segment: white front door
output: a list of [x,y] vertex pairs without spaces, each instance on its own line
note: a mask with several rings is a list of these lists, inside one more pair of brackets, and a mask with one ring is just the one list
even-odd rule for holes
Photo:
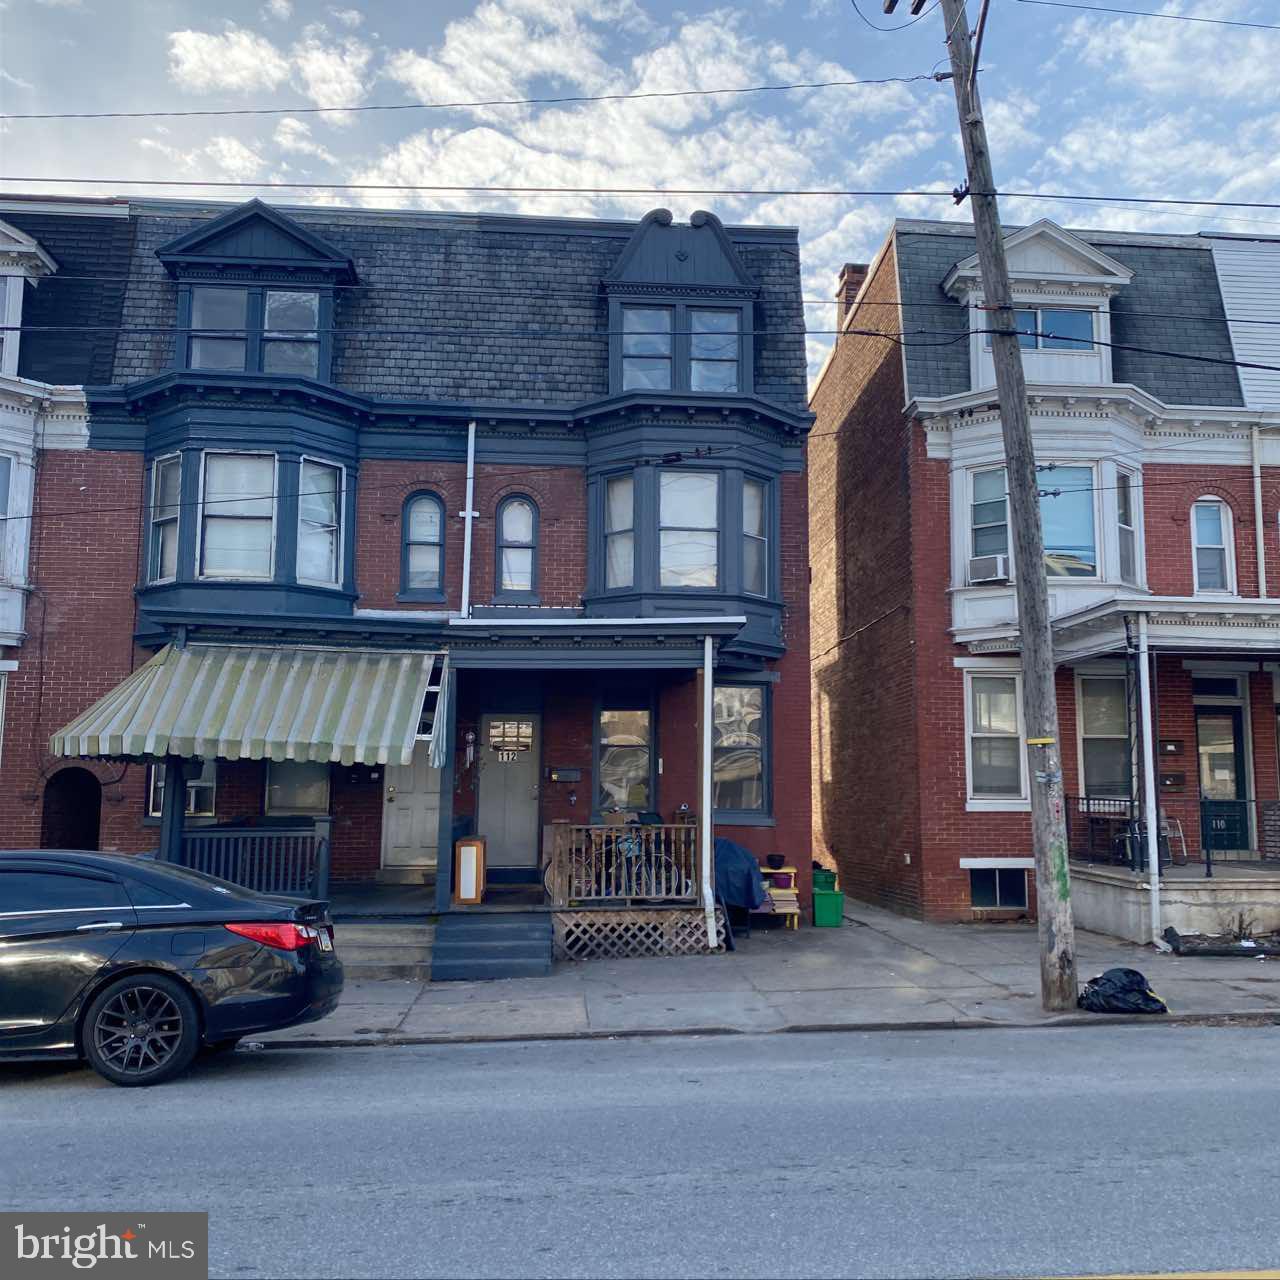
[[477,834],[486,839],[486,864],[491,867],[537,867],[539,863],[538,834],[540,757],[540,717],[536,715],[482,715],[480,727],[480,760]]
[[440,771],[429,765],[430,745],[420,740],[415,746],[412,762],[409,766],[389,765],[385,767],[382,850],[382,867],[387,868],[435,868],[438,855],[440,796]]

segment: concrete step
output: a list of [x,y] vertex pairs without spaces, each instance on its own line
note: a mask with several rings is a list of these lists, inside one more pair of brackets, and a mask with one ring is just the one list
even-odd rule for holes
[[389,920],[339,923],[335,927],[335,948],[348,980],[402,980],[425,981],[430,980],[432,951],[435,937],[435,924]]
[[543,976],[551,973],[551,960],[549,954],[545,959],[523,958],[486,959],[469,957],[463,960],[443,960],[433,959],[431,969],[431,981],[459,981],[492,980],[517,977]]
[[550,944],[546,941],[528,940],[490,940],[462,943],[450,943],[439,939],[430,953],[433,960],[463,960],[467,958],[520,959],[527,958],[540,959],[547,953]]
[[363,946],[409,945],[430,947],[434,941],[436,930],[434,925],[427,924],[389,921],[384,923],[340,923],[335,926],[335,941],[340,947]]

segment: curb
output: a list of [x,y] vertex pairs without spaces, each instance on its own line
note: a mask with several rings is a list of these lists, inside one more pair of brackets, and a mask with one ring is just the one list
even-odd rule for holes
[[518,1034],[408,1035],[383,1034],[375,1038],[357,1037],[299,1038],[252,1041],[260,1050],[323,1048],[366,1048],[600,1040],[846,1033],[1007,1030],[1049,1030],[1112,1026],[1215,1026],[1264,1027],[1280,1025],[1280,1013],[1238,1013],[1145,1015],[1068,1014],[1038,1022],[999,1022],[971,1019],[928,1021],[788,1024],[782,1027],[755,1029],[725,1026],[613,1029]]

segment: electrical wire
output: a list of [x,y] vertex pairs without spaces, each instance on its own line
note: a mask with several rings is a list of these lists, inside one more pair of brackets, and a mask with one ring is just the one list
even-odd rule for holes
[[1181,14],[1136,10],[1103,5],[1079,3],[1068,0],[1018,0],[1018,3],[1127,16],[1246,28],[1280,31],[1280,25],[1246,20],[1234,20]]
[[900,31],[912,26],[921,21],[939,7],[940,0],[936,0],[932,6],[906,21],[892,26],[886,26],[874,23],[863,13],[857,0],[850,0],[853,9],[862,22],[875,31],[884,33]]
[[0,121],[193,118],[245,116],[306,115],[330,113],[360,113],[434,110],[456,110],[505,107],[570,105],[590,103],[737,95],[916,83],[934,78],[928,74],[872,79],[840,79],[806,82],[772,83],[746,86],[587,95],[438,102],[422,101],[392,104],[357,104],[339,107],[317,106],[88,112],[28,113],[0,114]]
[[[462,194],[573,196],[706,196],[747,198],[809,197],[832,198],[888,198],[911,197],[955,200],[953,191],[937,189],[758,188],[677,187],[554,187],[527,185],[292,182],[274,180],[186,179],[160,179],[0,175],[0,183],[27,183],[233,189],[290,190],[336,190],[447,193]],[[1028,191],[994,190],[967,193],[971,195],[1055,202],[1197,207],[1280,210],[1280,201],[1226,200]],[[11,197],[0,191],[0,200]]]

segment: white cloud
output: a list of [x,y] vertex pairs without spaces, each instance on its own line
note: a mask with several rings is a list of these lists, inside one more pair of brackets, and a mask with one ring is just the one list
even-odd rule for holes
[[292,13],[292,0],[266,0],[262,13],[264,19],[288,20]]
[[353,8],[330,8],[329,13],[335,20],[352,29],[359,27],[364,22],[364,15],[360,10]]
[[73,9],[78,10],[85,8],[83,0],[36,0],[37,4],[45,8],[69,10]]
[[311,155],[330,163],[336,163],[336,157],[327,149],[313,140],[309,126],[304,122],[292,117],[285,117],[277,124],[273,137],[276,144],[282,151],[303,155]]
[[0,80],[19,89],[26,90],[34,89],[34,85],[27,81],[0,68]]
[[216,168],[215,177],[233,181],[247,181],[261,176],[265,168],[265,161],[257,152],[237,138],[225,134],[213,137],[202,152]]
[[[357,105],[366,95],[368,80],[367,70],[373,50],[353,36],[332,41],[328,31],[322,24],[314,24],[305,28],[302,39],[292,48],[292,58],[296,76],[305,95],[319,107],[344,107]],[[325,116],[326,124],[348,124],[352,118],[345,113],[333,112]]]
[[169,76],[183,88],[198,93],[223,91],[246,92],[258,89],[274,89],[288,78],[290,64],[270,41],[250,30],[228,24],[222,35],[187,30],[172,32],[169,37]]

